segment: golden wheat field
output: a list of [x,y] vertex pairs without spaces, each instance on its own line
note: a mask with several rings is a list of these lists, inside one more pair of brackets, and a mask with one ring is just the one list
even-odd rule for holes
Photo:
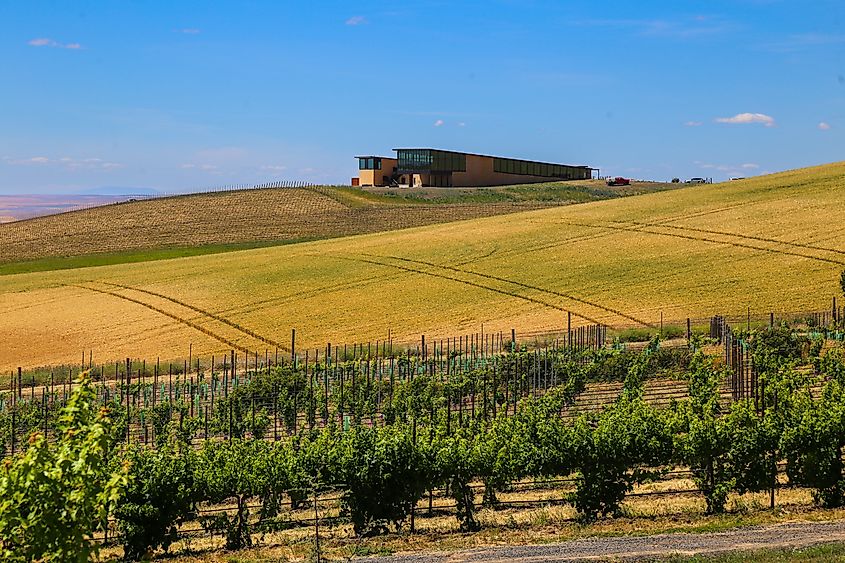
[[[602,182],[596,181],[477,189],[357,190],[339,187],[276,188],[194,194],[183,196],[125,202],[0,225],[0,264],[48,258],[68,257],[161,249],[263,243],[296,242],[375,232],[489,216],[592,200],[669,189],[671,185],[655,183],[640,183],[632,187],[606,188]],[[7,198],[14,207],[16,198]],[[0,217],[5,214],[0,202]]]
[[575,323],[601,322],[612,326],[655,325],[663,312],[667,320],[735,313],[824,309],[839,290],[839,274],[845,266],[845,162],[722,184],[699,186],[620,199],[284,246],[169,260],[0,277],[0,370],[77,361],[84,350],[92,350],[95,362],[127,358],[176,358],[196,354],[210,355],[234,348],[288,351],[292,327],[296,329],[298,347],[385,339],[389,332],[394,339],[437,338],[467,332],[511,330],[552,330],[563,326],[570,311]]

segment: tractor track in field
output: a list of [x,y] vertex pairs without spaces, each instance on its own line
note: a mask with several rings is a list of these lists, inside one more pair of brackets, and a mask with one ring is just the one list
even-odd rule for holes
[[277,348],[284,351],[290,351],[290,347],[259,334],[252,330],[211,312],[182,301],[157,292],[140,288],[111,282],[100,281],[95,283],[97,283],[146,294],[166,300],[195,312],[203,316],[224,324],[234,329],[263,343]]
[[630,221],[611,221],[615,223],[626,223],[638,226],[672,229],[677,230],[698,232],[708,234],[765,242],[821,252],[827,252],[845,256],[845,251],[837,249],[816,246],[808,244],[797,243],[768,238],[752,235],[746,235],[722,231],[682,226],[668,225],[656,223],[646,223]]
[[[538,246],[532,248],[530,252],[534,252],[556,248],[563,245],[596,240],[614,235],[613,231],[605,233],[583,234],[558,240]],[[698,217],[706,215],[719,213],[748,205],[747,203],[743,203],[710,210],[672,216],[661,220],[661,222],[670,222]],[[521,252],[525,252],[520,249],[512,249],[508,251],[504,251],[501,255],[507,255]],[[566,220],[561,224],[569,224]]]
[[572,313],[572,315],[594,324],[603,324],[597,320],[546,301],[506,291],[501,289],[478,283],[469,281],[446,275],[394,264],[387,262],[382,262],[372,259],[335,256],[342,259],[370,264],[379,266],[392,268],[415,274],[419,274],[455,282],[465,285],[493,292],[510,297],[519,299],[554,309],[563,312]]
[[111,296],[136,304],[172,319],[179,323],[194,329],[226,345],[231,348],[249,354],[250,350],[198,324],[143,301],[114,292],[78,284],[66,284],[69,286]]
[[514,285],[524,288],[560,297],[610,313],[645,326],[651,326],[650,324],[637,318],[618,310],[607,307],[584,299],[560,292],[546,289],[501,277],[482,273],[467,269],[462,269],[457,267],[440,265],[425,261],[415,260],[394,256],[390,256],[366,255],[381,258],[389,258],[395,260],[428,266],[480,277]]
[[[789,256],[793,256],[828,263],[835,264],[840,266],[845,265],[843,261],[820,257],[783,250],[769,248],[736,242],[726,241],[703,237],[697,237],[690,235],[685,235],[674,233],[668,233],[651,230],[640,227],[627,227],[602,224],[597,224],[569,222],[568,225],[599,229],[604,229],[612,231],[631,232],[635,232],[682,239],[687,240],[717,244]],[[656,228],[665,228],[663,225]]]

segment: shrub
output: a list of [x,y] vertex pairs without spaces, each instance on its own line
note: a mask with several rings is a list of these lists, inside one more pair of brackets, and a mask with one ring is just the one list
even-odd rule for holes
[[195,469],[195,479],[204,492],[204,500],[213,503],[219,503],[229,499],[235,499],[237,509],[233,515],[225,512],[203,519],[203,525],[209,531],[222,533],[225,537],[227,549],[238,549],[252,545],[248,500],[258,496],[267,489],[267,479],[273,475],[268,472],[269,444],[265,442],[234,439],[227,442],[207,442],[201,451]]
[[344,435],[337,447],[338,478],[344,482],[345,490],[342,496],[343,511],[351,516],[355,533],[360,536],[377,534],[386,532],[390,523],[398,530],[428,486],[427,478],[430,472],[407,427],[385,427],[377,429],[359,426]]
[[193,517],[195,503],[200,500],[194,477],[195,454],[190,450],[179,452],[171,443],[154,450],[138,447],[131,448],[126,457],[130,464],[132,479],[121,497],[115,514],[123,543],[125,559],[134,561],[161,547],[166,550],[177,538],[177,528],[179,524]]
[[92,539],[92,533],[107,526],[107,518],[128,480],[126,466],[112,464],[111,452],[115,437],[115,429],[108,410],[96,407],[96,395],[87,377],[82,377],[67,404],[61,411],[58,422],[58,441],[52,445],[41,433],[32,434],[26,451],[4,461],[0,475],[0,559],[11,562],[38,561],[86,562],[97,555],[99,544]]

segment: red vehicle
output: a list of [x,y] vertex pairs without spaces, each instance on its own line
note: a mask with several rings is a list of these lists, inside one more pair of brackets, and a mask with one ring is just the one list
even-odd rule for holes
[[615,186],[630,185],[631,182],[630,179],[622,177],[609,177],[605,180],[608,186]]

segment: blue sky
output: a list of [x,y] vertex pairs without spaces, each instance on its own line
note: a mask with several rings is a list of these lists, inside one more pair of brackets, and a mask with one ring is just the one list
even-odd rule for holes
[[600,167],[603,173],[651,179],[745,176],[844,159],[845,142],[845,4],[842,0],[574,1],[260,2],[105,2],[0,0],[0,193],[78,192],[106,186],[145,187],[174,191],[284,179],[347,183],[357,173],[353,154],[388,154],[393,147],[433,147]]

